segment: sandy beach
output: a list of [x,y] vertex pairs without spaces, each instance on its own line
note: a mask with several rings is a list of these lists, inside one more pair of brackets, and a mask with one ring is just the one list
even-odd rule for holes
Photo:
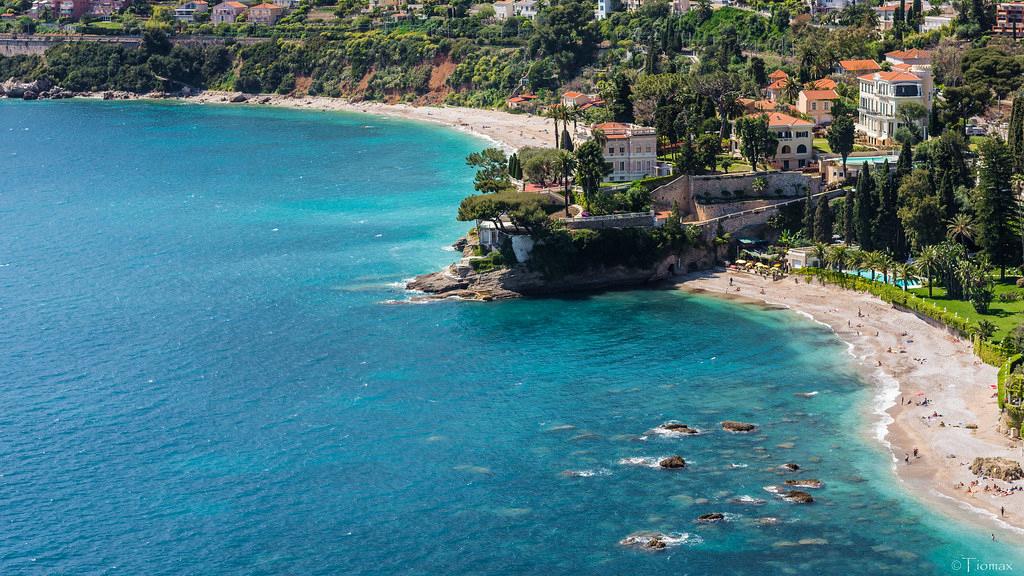
[[274,106],[308,110],[357,112],[410,120],[430,122],[446,126],[490,140],[510,152],[526,146],[539,146],[552,147],[554,143],[554,126],[552,121],[544,117],[527,114],[514,114],[502,111],[457,107],[413,106],[405,104],[388,104],[377,102],[350,102],[345,99],[316,96],[257,95],[251,98],[245,103],[230,104],[230,99],[238,93],[206,91],[198,95],[179,99],[190,103],[213,103],[237,106],[251,105]]
[[[977,526],[978,530],[1017,540],[1024,531],[1024,491],[1007,495],[983,489],[987,486],[1010,487],[1009,483],[978,478],[968,468],[975,457],[1001,456],[1022,462],[1022,445],[997,431],[999,412],[995,396],[996,368],[986,365],[974,356],[970,344],[910,313],[902,312],[872,295],[814,283],[796,282],[792,276],[775,282],[750,273],[718,271],[690,275],[679,285],[680,289],[782,306],[801,312],[828,326],[851,347],[851,352],[878,389],[875,405],[878,431],[871,434],[891,452],[893,470],[910,494],[930,506]],[[969,486],[974,479],[980,481],[976,487]]]

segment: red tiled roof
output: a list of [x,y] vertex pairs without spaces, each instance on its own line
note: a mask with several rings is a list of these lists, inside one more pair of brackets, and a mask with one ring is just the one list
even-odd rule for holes
[[835,81],[830,78],[825,78],[817,80],[808,83],[809,87],[814,90],[828,90],[835,89],[837,85]]
[[768,78],[772,80],[784,79],[789,77],[788,74],[780,69],[776,69],[776,70],[769,74]]
[[876,11],[880,11],[884,12],[895,11],[898,7],[894,5],[886,5],[884,6],[877,6],[873,8]]
[[758,100],[747,98],[739,98],[738,101],[745,109],[752,112],[757,111],[776,110],[776,103],[770,100]]
[[808,100],[834,100],[839,98],[838,94],[833,90],[803,90],[802,93]]
[[801,119],[779,112],[770,112],[765,114],[768,120],[769,127],[776,127],[789,126],[793,127],[800,126],[813,126],[813,122]]
[[844,70],[853,72],[864,71],[869,71],[880,70],[879,64],[872,60],[865,59],[855,60],[840,60],[839,64]]
[[776,80],[770,84],[767,88],[769,90],[780,90],[785,87],[788,82],[788,78],[782,78],[777,80]]
[[527,100],[521,97],[512,97],[507,100],[508,103],[517,103],[526,101]]
[[572,99],[577,98],[581,96],[585,96],[585,94],[573,91],[568,91],[563,94],[563,97],[574,98]]
[[873,73],[859,76],[858,79],[871,81],[880,80],[889,82],[900,81],[920,81],[921,78],[911,73],[902,71],[881,71]]
[[904,60],[907,59],[915,59],[930,58],[932,52],[918,49],[905,50],[901,51],[901,50],[892,51],[885,54],[886,57]]

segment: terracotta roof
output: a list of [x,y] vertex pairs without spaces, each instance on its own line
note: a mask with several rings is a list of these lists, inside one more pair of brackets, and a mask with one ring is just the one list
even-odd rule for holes
[[765,114],[768,120],[769,127],[776,127],[789,126],[793,127],[800,126],[813,126],[813,122],[794,117],[780,112],[770,112]]
[[809,100],[834,100],[839,98],[838,94],[833,90],[803,90],[801,93]]
[[911,73],[902,71],[881,71],[873,73],[859,76],[858,79],[870,81],[880,80],[889,82],[902,81],[921,81],[921,78]]
[[808,83],[809,87],[814,90],[830,90],[835,89],[837,85],[835,81],[830,78],[825,78],[817,80]]
[[238,9],[246,9],[247,7],[246,5],[240,2],[234,1],[226,1],[219,6],[227,6]]
[[788,80],[787,78],[783,78],[776,80],[770,84],[767,88],[769,90],[779,90],[783,89],[786,85]]
[[840,60],[839,64],[844,70],[853,72],[860,71],[868,71],[879,70],[880,68],[879,64],[872,60],[864,59],[858,60]]
[[625,130],[630,128],[629,124],[618,122],[607,122],[598,124],[593,127],[595,129],[604,131],[613,130]]
[[916,49],[891,51],[885,54],[886,57],[898,59],[916,59],[931,58],[931,51]]
[[521,97],[512,97],[507,100],[508,103],[517,103],[526,101],[527,100]]
[[776,70],[769,74],[768,78],[772,80],[784,79],[789,77],[788,74],[780,69],[776,69]]
[[884,12],[895,11],[898,7],[894,5],[886,5],[884,6],[877,6],[872,8],[876,11],[880,11]]
[[520,98],[525,99],[533,99],[537,98],[537,96],[533,94],[529,93],[523,93],[519,95]]
[[770,100],[758,100],[747,98],[739,98],[738,101],[745,109],[751,112],[775,110],[776,108],[776,103]]
[[252,9],[272,9],[283,10],[283,8],[279,6],[272,4],[267,3],[263,3],[252,7]]
[[580,97],[581,96],[585,96],[585,94],[578,92],[572,91],[568,91],[563,94],[563,97],[574,98]]

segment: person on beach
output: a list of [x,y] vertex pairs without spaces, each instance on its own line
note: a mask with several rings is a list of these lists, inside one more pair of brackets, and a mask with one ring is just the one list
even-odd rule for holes
[[733,286],[734,282],[734,280],[731,276],[729,279],[729,285],[732,286]]
[[1005,507],[1001,506],[1000,511],[1000,516],[1003,517],[1005,516]]
[[919,457],[919,453],[918,448],[915,447],[913,450],[913,455],[915,458]]

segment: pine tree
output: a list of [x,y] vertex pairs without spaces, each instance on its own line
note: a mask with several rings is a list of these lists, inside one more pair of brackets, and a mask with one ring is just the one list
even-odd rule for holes
[[958,207],[956,197],[956,186],[954,182],[955,175],[951,171],[945,171],[942,174],[939,184],[939,202],[943,215],[946,220],[950,220],[955,217],[958,212]]
[[814,238],[815,228],[815,212],[814,201],[811,194],[810,189],[807,189],[804,211],[803,226],[804,235],[809,239]]
[[822,197],[817,203],[814,225],[814,237],[815,241],[828,244],[832,242],[833,228],[833,222],[832,213],[827,198]]
[[974,203],[977,230],[976,241],[989,258],[992,263],[1000,267],[1001,277],[1005,279],[1005,268],[1020,261],[1020,254],[1015,227],[1019,212],[1019,205],[1010,183],[1012,174],[1010,153],[1007,145],[999,138],[985,139],[979,148],[978,184],[975,192]]
[[854,206],[855,205],[854,192],[853,188],[847,188],[843,207],[844,211],[844,241],[847,245],[851,245],[855,239]]
[[873,221],[877,211],[876,207],[874,179],[870,173],[869,164],[865,161],[857,181],[854,219],[855,223],[854,227],[861,249],[865,251],[870,251],[874,250],[873,235]]
[[1008,140],[1007,142],[1012,159],[1014,172],[1020,173],[1024,173],[1024,88],[1021,88],[1014,96],[1008,131]]

